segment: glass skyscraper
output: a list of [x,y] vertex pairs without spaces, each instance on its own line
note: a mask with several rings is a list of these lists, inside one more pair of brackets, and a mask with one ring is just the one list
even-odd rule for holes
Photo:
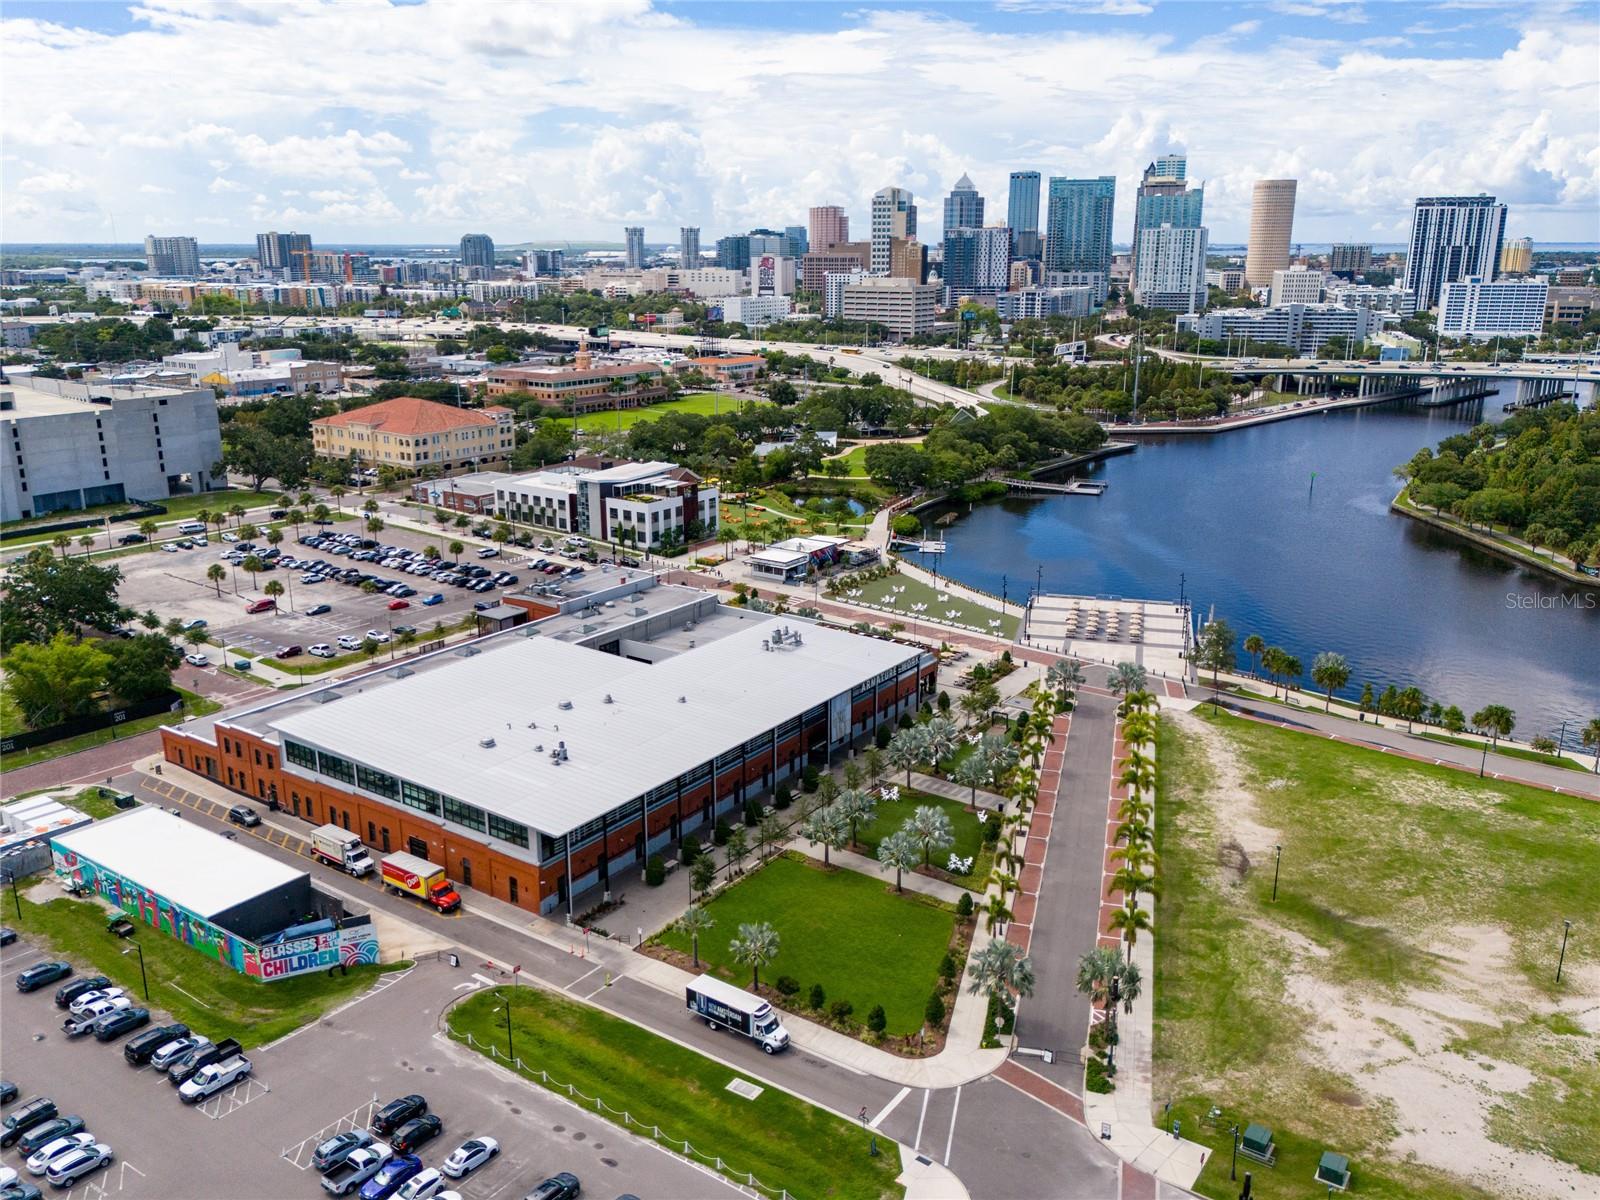
[[1050,178],[1048,188],[1046,234],[1044,261],[1046,271],[1090,271],[1109,276],[1112,254],[1112,234],[1115,191],[1115,175],[1082,179]]

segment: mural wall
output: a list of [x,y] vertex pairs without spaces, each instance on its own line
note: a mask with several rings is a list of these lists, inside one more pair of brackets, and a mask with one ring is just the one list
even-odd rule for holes
[[55,876],[76,890],[93,892],[128,916],[249,977],[273,981],[327,968],[379,962],[379,945],[369,917],[350,918],[341,928],[266,946],[256,944],[186,910],[165,897],[86,858],[51,843]]

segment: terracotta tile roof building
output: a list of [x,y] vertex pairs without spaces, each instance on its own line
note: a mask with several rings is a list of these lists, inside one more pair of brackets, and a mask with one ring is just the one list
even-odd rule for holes
[[488,463],[508,458],[514,446],[514,412],[502,406],[466,409],[415,397],[396,398],[312,421],[314,450],[318,455],[414,470],[424,466],[450,467],[470,463]]
[[[570,366],[542,367],[505,366],[491,369],[485,375],[488,396],[498,396],[513,392],[524,392],[534,397],[543,405],[580,413],[637,408],[667,396],[662,368],[652,363],[592,364],[580,362]],[[621,382],[628,390],[613,393],[612,385]]]

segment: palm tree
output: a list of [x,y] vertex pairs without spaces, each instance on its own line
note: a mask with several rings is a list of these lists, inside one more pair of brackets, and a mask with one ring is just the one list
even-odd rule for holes
[[286,519],[294,528],[295,534],[298,539],[299,536],[299,525],[305,520],[306,516],[305,512],[299,508],[291,508],[286,515]]
[[297,506],[303,509],[311,507],[315,502],[315,498],[313,493],[309,491],[301,491],[296,498]]
[[246,522],[238,527],[238,532],[242,541],[251,541],[258,535],[259,531],[257,526],[254,523]]
[[335,499],[337,506],[342,513],[342,497],[347,494],[347,489],[341,485],[334,485],[329,490],[329,495]]
[[714,927],[716,922],[707,909],[698,904],[691,904],[681,915],[675,923],[675,928],[691,937],[693,964],[696,971],[701,967],[698,958],[698,941],[700,934]]
[[1148,823],[1139,817],[1130,815],[1122,820],[1114,832],[1114,842],[1118,844],[1125,843],[1148,843],[1153,837],[1153,829]]
[[1079,960],[1075,987],[1079,993],[1088,995],[1092,1005],[1099,1006],[1108,999],[1111,980],[1120,975],[1123,962],[1120,953],[1108,947],[1097,947],[1084,953]]
[[67,550],[70,548],[71,540],[70,536],[64,533],[59,533],[53,538],[51,543],[60,553],[64,559],[67,555]]
[[265,539],[270,546],[278,546],[284,541],[284,535],[280,528],[272,527],[267,530],[265,534]]
[[212,514],[211,521],[216,527],[219,533],[226,527],[230,515],[224,511],[219,511]]
[[777,957],[780,945],[779,935],[768,922],[740,924],[738,935],[729,942],[729,951],[736,961],[752,967],[752,989],[759,988],[759,970]]
[[1257,676],[1257,664],[1267,647],[1265,642],[1259,635],[1251,634],[1244,639],[1243,649],[1252,658],[1252,677]]
[[148,541],[154,538],[159,528],[156,521],[149,519],[145,519],[140,522],[138,526],[138,532]]
[[731,544],[738,540],[738,535],[733,528],[723,524],[718,530],[717,539],[724,547],[724,555],[723,562],[725,563],[729,560]]
[[237,528],[245,514],[247,510],[241,505],[236,503],[227,510],[227,515],[234,519]]
[[361,511],[370,516],[376,515],[380,510],[380,506],[376,499],[368,498],[361,507]]
[[1121,963],[1118,979],[1119,997],[1123,1003],[1125,1013],[1131,1014],[1133,1005],[1142,993],[1142,974],[1137,965],[1128,960]]
[[1026,998],[1033,994],[1035,982],[1031,961],[1013,944],[1003,941],[992,941],[973,956],[968,968],[969,994],[999,998],[1008,1004],[1015,998]]
[[955,722],[943,717],[935,717],[922,725],[929,762],[936,765],[950,754],[956,747],[959,735]]
[[84,549],[85,557],[88,557],[94,545],[94,537],[90,533],[79,536],[78,543]]
[[830,849],[843,847],[850,833],[849,824],[835,805],[826,804],[819,807],[804,819],[800,828],[801,835],[813,844],[823,844],[825,865],[830,865]]
[[1086,679],[1077,660],[1063,659],[1051,663],[1045,674],[1046,685],[1056,691],[1060,702],[1064,708],[1075,696],[1076,690],[1083,685]]
[[455,565],[459,565],[460,555],[464,552],[465,546],[460,540],[452,540],[448,545],[447,549],[451,555]]
[[[149,631],[154,632],[160,629],[162,622],[158,615],[152,610],[146,610],[139,618],[140,624]],[[218,594],[220,598],[220,588]]]
[[924,733],[925,726],[914,725],[909,728],[897,731],[891,740],[888,750],[888,763],[897,770],[904,769],[906,773],[906,787],[910,787],[912,770],[924,761],[928,753]]
[[1127,897],[1127,903],[1133,904],[1141,891],[1153,896],[1158,895],[1154,876],[1124,866],[1112,875],[1105,890],[1108,896],[1121,892]]
[[978,787],[989,782],[992,771],[988,754],[980,745],[958,763],[951,777],[954,782],[971,788],[971,804],[976,808],[976,791]]
[[312,517],[314,521],[321,522],[327,521],[331,514],[331,510],[324,504],[319,503],[312,509]]
[[1129,662],[1119,662],[1108,679],[1109,690],[1116,695],[1127,695],[1144,689],[1147,681],[1147,672],[1142,665]]
[[276,579],[267,581],[263,589],[264,594],[276,603],[278,598],[284,594],[285,590],[284,585]]
[[896,892],[903,892],[902,880],[903,870],[914,870],[918,864],[920,849],[915,839],[902,829],[891,833],[880,842],[877,855],[878,861],[886,867],[892,867],[896,872]]
[[[1007,906],[1003,895],[995,895],[989,897],[985,907],[986,931],[992,934],[1003,931],[1004,924],[1013,918],[1013,913]],[[1002,886],[1009,881],[1001,880]]]
[[1260,658],[1261,668],[1267,673],[1272,684],[1272,694],[1275,699],[1278,693],[1278,678],[1288,654],[1278,646],[1268,646],[1261,653]]
[[1152,927],[1148,911],[1138,908],[1130,897],[1130,902],[1114,911],[1109,923],[1111,929],[1120,934],[1126,946],[1127,956],[1131,961],[1132,949],[1137,939],[1138,931],[1149,931]]
[[248,555],[240,566],[251,578],[251,586],[254,590],[256,576],[265,569],[263,561],[255,555]]
[[902,827],[916,842],[923,853],[923,867],[930,866],[932,852],[949,848],[954,842],[950,818],[943,808],[931,805],[918,806]]
[[1600,716],[1590,719],[1580,733],[1581,744],[1590,749],[1596,756],[1596,772],[1600,774]]
[[1472,723],[1481,732],[1490,732],[1492,741],[1491,748],[1496,748],[1499,736],[1509,736],[1515,725],[1515,713],[1506,706],[1491,703],[1472,715]]
[[430,544],[424,546],[422,553],[425,559],[437,559],[440,557],[438,549],[436,546]]
[[837,809],[842,819],[847,823],[849,831],[849,844],[856,845],[858,823],[865,821],[870,822],[875,814],[878,797],[873,793],[853,787],[848,787],[841,794],[833,807]]

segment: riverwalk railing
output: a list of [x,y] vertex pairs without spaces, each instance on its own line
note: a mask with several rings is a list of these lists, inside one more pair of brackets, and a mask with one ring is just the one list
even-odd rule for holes
[[513,1059],[493,1045],[478,1041],[471,1032],[460,1033],[447,1028],[447,1036],[515,1069],[518,1073],[623,1126],[647,1136],[673,1154],[697,1165],[709,1166],[750,1194],[775,1200],[800,1200],[785,1189],[764,1183],[751,1172],[739,1170],[718,1156],[698,1150],[686,1139],[675,1138],[658,1126],[635,1118],[627,1110],[614,1108],[599,1097],[586,1095],[572,1083],[562,1083],[543,1070],[525,1064],[520,1057]]

